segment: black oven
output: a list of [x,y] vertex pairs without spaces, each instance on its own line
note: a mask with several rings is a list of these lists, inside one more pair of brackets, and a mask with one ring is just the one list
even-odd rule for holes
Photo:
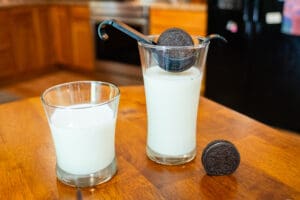
[[116,19],[123,22],[132,27],[138,31],[145,34],[149,33],[149,25],[148,21],[149,15],[149,8],[133,2],[96,2],[91,8],[91,17],[94,33],[95,49],[95,53],[96,61],[110,61],[136,65],[140,66],[139,52],[138,51],[137,41],[129,37],[123,33],[109,26],[106,26],[106,31],[109,36],[109,40],[103,41],[98,37],[97,32],[98,25],[104,20],[109,19]]
[[[108,40],[104,41],[99,38],[97,34],[95,34],[95,39],[96,47],[95,45],[96,59],[99,60],[104,60],[113,61],[130,64],[136,65],[140,65],[139,54],[138,50],[137,41],[127,36],[123,33],[109,26],[106,26],[106,31],[109,36]],[[144,31],[140,25],[130,24],[126,23],[135,29],[140,32]],[[99,23],[95,23],[95,33],[97,33],[97,30]]]

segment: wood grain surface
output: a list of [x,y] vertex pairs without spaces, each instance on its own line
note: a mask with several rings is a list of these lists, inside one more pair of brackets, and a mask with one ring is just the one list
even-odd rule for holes
[[[121,98],[116,131],[116,149],[118,165],[118,174],[108,182],[92,188],[81,189],[83,199],[172,199],[263,199],[300,199],[300,135],[283,133],[226,108],[204,98],[201,98],[198,112],[197,143],[197,155],[194,161],[184,165],[176,166],[165,166],[156,164],[148,159],[145,153],[146,137],[146,112],[144,92],[142,85],[134,87],[121,87]],[[57,180],[55,174],[55,152],[45,114],[39,98],[35,97],[11,103],[0,105],[0,199],[76,199],[76,188],[66,186]],[[205,146],[214,139],[224,139],[229,140],[235,144],[241,155],[241,164],[235,173],[229,176],[222,176],[214,177],[206,175],[201,162],[201,154]]]

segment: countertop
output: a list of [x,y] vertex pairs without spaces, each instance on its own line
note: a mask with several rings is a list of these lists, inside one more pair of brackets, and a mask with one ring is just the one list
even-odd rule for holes
[[[272,128],[202,97],[199,104],[197,124],[197,154],[195,159],[188,164],[176,166],[166,166],[155,163],[148,159],[145,151],[146,143],[147,125],[145,95],[143,86],[120,87],[121,96],[116,129],[116,154],[118,165],[118,172],[109,182],[90,188],[81,189],[83,199],[156,199],[185,200],[206,199],[300,199],[300,135],[285,133]],[[1,123],[0,130],[0,199],[76,199],[76,189],[62,184],[56,179],[55,170],[55,153],[50,131],[44,111],[39,97],[27,99],[0,105],[0,119]],[[201,155],[203,150],[208,143],[216,139],[223,139],[231,141],[239,150],[241,157],[241,162],[238,169],[231,176],[207,176],[201,163]]]

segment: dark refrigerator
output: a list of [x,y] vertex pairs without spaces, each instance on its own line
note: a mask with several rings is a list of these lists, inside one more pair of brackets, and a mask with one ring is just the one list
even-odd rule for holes
[[205,96],[215,101],[264,123],[277,127],[298,131],[300,131],[300,123],[298,119],[300,118],[300,35],[290,34],[284,33],[283,29],[284,15],[283,16],[284,1],[276,0],[208,0],[208,34],[213,33],[217,33],[223,35],[228,41],[227,45],[218,41],[212,41],[210,47],[207,60]]

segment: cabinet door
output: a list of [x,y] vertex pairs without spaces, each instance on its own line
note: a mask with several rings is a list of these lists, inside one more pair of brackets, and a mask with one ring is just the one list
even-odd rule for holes
[[38,54],[39,61],[38,59],[39,64],[40,68],[47,68],[55,63],[55,54],[52,39],[52,28],[50,25],[50,10],[48,6],[39,6],[32,8],[33,9],[35,33],[36,33],[36,41],[37,49],[36,54]]
[[192,35],[196,35],[205,36],[206,32],[207,22],[206,23],[207,17],[206,10],[207,9],[203,8],[203,11],[199,10],[188,10],[172,8],[163,8],[151,7],[150,10],[150,33],[153,34],[159,34],[161,33],[168,28],[175,27],[181,28],[185,30],[190,34]]
[[13,75],[16,71],[14,62],[13,57],[13,53],[11,35],[11,27],[9,11],[7,10],[0,10],[0,60],[0,77],[4,77],[6,76]]
[[89,17],[89,8],[84,6],[73,6],[71,12],[71,18],[72,20],[71,24],[72,40],[72,45],[73,67],[77,68],[78,69],[89,70],[93,70],[94,68],[94,53],[93,38]]
[[39,67],[40,59],[39,55],[37,52],[37,34],[35,31],[34,22],[34,18],[33,13],[31,9],[27,7],[20,7],[18,8],[14,8],[11,12],[11,16],[12,22],[14,22],[12,26],[13,42],[14,59],[19,72],[23,72],[27,71],[31,69],[36,69]]
[[51,6],[50,11],[50,27],[52,27],[52,33],[53,45],[55,57],[55,61],[59,64],[68,65],[72,65],[72,54],[71,33],[71,29],[70,22],[71,24],[70,15],[70,7],[68,6]]

